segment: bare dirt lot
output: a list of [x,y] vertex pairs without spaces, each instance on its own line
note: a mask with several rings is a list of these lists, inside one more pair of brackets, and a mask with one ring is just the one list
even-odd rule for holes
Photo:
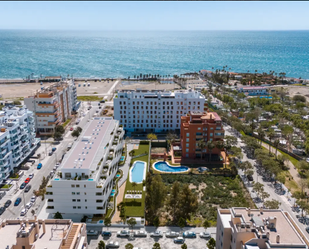
[[309,101],[309,87],[301,86],[289,86],[291,87],[287,87],[287,88],[289,92],[290,97],[292,97],[296,95],[301,95],[306,97],[307,101]]
[[[108,81],[100,81],[102,82],[96,81],[98,82],[92,81],[87,81],[87,82],[83,81],[79,81],[75,82],[77,84],[75,84],[77,88],[77,94],[78,96],[87,95],[103,95],[108,94],[108,92],[115,83],[116,82],[115,80],[107,82]],[[91,86],[88,86],[88,82],[90,85]]]
[[130,90],[134,89],[149,90],[167,90],[180,89],[179,85],[171,83],[163,84],[156,82],[156,83],[152,81],[153,82],[138,82],[140,83],[134,82],[130,82],[130,85],[128,82],[124,81],[117,85],[116,90]]

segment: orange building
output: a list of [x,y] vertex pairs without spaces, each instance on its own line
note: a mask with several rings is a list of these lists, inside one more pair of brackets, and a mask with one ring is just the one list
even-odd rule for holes
[[[222,126],[222,122],[220,116],[215,112],[210,112],[190,111],[187,116],[181,116],[181,138],[182,158],[189,158],[193,159],[197,158],[201,158],[203,152],[203,158],[209,158],[209,150],[206,146],[202,151],[198,144],[200,140],[204,140],[206,145],[208,141],[223,141],[224,135],[224,130]],[[220,149],[214,147],[211,152],[212,156],[211,155],[213,161],[219,160]]]

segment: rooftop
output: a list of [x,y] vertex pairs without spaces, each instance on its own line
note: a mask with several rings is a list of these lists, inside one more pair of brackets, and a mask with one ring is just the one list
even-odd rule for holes
[[[110,139],[110,134],[114,127],[116,121],[111,118],[98,118],[91,120],[88,126],[84,131],[80,137],[79,140],[74,143],[73,147],[64,161],[62,165],[61,169],[91,169],[93,165],[97,166],[97,164],[103,156],[103,151]],[[102,154],[97,152],[102,151]]]
[[240,87],[237,89],[251,90],[256,90],[267,89],[267,87],[262,86],[258,87],[260,86],[242,86],[244,87]]
[[[231,220],[240,230],[245,227],[252,231],[252,229],[257,229],[259,234],[262,236],[265,234],[269,233],[269,242],[272,244],[277,244],[276,239],[277,235],[280,234],[280,243],[285,244],[294,244],[292,245],[301,244],[305,244],[300,235],[297,231],[295,226],[291,222],[287,216],[280,210],[259,210],[257,209],[253,210],[249,210],[245,208],[232,208],[231,218],[236,218]],[[224,217],[226,214],[224,211]],[[238,216],[241,219],[237,219]],[[246,224],[243,227],[242,224]]]

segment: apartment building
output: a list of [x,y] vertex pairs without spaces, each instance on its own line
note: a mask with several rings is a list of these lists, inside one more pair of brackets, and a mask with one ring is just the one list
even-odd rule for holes
[[62,163],[46,191],[47,204],[47,212],[54,213],[58,211],[66,214],[70,213],[81,214],[105,214],[109,196],[113,188],[116,175],[124,144],[123,138],[124,134],[123,128],[119,126],[119,122],[110,118],[97,117],[90,121],[78,139],[73,145],[72,149],[65,156]]
[[34,117],[33,112],[29,111],[25,106],[20,107],[14,106],[5,106],[0,113],[0,184],[9,177],[10,173],[24,161],[29,155],[35,151],[37,147],[40,142],[40,138],[35,138],[35,130]]
[[61,124],[69,118],[71,118],[72,112],[76,110],[77,102],[77,97],[76,88],[73,82],[69,81],[70,82],[59,82],[52,85],[48,87],[43,87],[34,94],[34,96],[30,96],[24,99],[24,102],[28,109],[34,112],[35,116],[36,131],[38,135],[52,135],[56,126]]
[[70,220],[64,219],[39,219],[35,218],[22,220],[4,220],[0,222],[0,239],[1,237],[0,249],[45,249],[84,249],[88,248],[87,237],[86,224],[82,223],[74,223]]
[[308,248],[308,241],[293,219],[288,213],[281,210],[256,209],[252,210],[246,208],[238,207],[237,208],[225,209],[218,209],[217,222],[216,245],[216,249],[259,249],[282,248]]
[[204,111],[205,97],[200,92],[191,90],[166,91],[154,90],[150,91],[146,90],[122,90],[117,93],[117,95],[114,99],[114,119],[119,120],[120,124],[122,124],[125,130],[129,131],[152,132],[158,132],[172,130],[180,131],[180,117],[187,114],[187,113],[192,110]]
[[[186,116],[181,116],[181,141],[182,157],[194,159],[195,158],[200,158],[206,154],[209,154],[209,150],[207,147],[202,150],[198,144],[200,140],[204,140],[205,144],[209,141],[223,141],[224,135],[224,131],[221,119],[217,113],[215,112],[190,111]],[[211,153],[213,158],[217,158],[221,151],[217,148],[214,148]]]

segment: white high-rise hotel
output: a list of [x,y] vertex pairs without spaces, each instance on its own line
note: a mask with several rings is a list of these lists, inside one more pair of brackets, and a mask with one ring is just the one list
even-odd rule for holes
[[125,130],[132,131],[136,131],[159,132],[167,130],[180,130],[180,117],[185,115],[190,111],[198,110],[202,111],[204,110],[205,98],[200,92],[191,90],[164,91],[156,90],[151,91],[143,90],[123,90],[118,92],[117,96],[114,99],[114,119],[119,120]]
[[35,138],[35,127],[33,113],[24,107],[9,106],[3,108],[0,112],[0,184],[8,177],[15,167],[17,167],[36,149],[40,139]]

